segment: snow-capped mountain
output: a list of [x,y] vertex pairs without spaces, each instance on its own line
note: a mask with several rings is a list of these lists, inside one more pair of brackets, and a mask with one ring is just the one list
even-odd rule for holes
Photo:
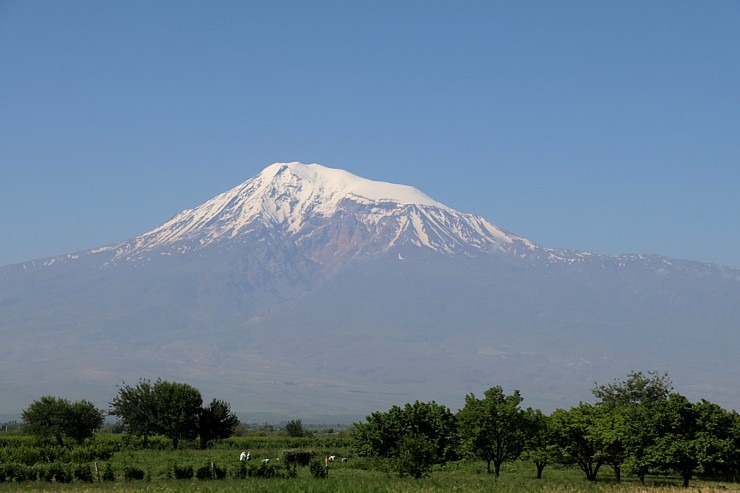
[[275,163],[242,184],[192,209],[183,211],[154,230],[128,240],[82,252],[0,268],[0,413],[15,413],[45,393],[108,404],[120,382],[159,377],[191,383],[211,397],[225,399],[248,420],[251,413],[275,413],[282,417],[358,419],[373,411],[419,399],[459,406],[468,392],[480,393],[494,384],[522,390],[527,405],[547,410],[589,399],[592,383],[610,381],[635,370],[669,371],[678,389],[694,398],[705,397],[726,406],[740,408],[736,385],[740,377],[740,331],[740,269],[640,254],[614,257],[548,248],[502,230],[484,218],[451,209],[410,186],[372,181],[316,164]]
[[153,251],[181,252],[199,250],[217,244],[270,231],[271,235],[293,243],[309,258],[318,262],[388,251],[410,246],[447,254],[498,251],[502,252],[536,250],[537,246],[523,238],[506,233],[481,217],[456,211],[432,199],[413,187],[363,179],[343,170],[327,168],[320,164],[274,163],[251,179],[193,209],[183,211],[159,227],[130,241],[123,242],[97,251],[116,251],[114,260],[142,258]]

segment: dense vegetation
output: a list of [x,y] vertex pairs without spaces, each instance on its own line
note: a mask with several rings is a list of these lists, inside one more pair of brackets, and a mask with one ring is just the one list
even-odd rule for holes
[[[687,487],[691,480],[735,482],[740,478],[740,416],[707,401],[692,402],[673,390],[667,375],[636,372],[621,380],[592,389],[597,403],[581,403],[569,409],[557,409],[548,416],[536,409],[521,407],[523,399],[517,390],[508,396],[499,386],[487,390],[481,398],[468,394],[464,407],[455,413],[435,402],[417,402],[373,413],[347,430],[307,430],[299,419],[288,422],[278,431],[269,426],[248,428],[238,422],[225,401],[214,400],[204,407],[198,390],[186,384],[141,380],[136,386],[121,386],[109,412],[120,421],[101,430],[103,412],[85,401],[77,403],[46,395],[23,411],[23,426],[0,434],[0,490],[20,482],[28,484],[70,483],[98,488],[139,488],[135,484],[170,484],[160,491],[180,491],[185,483],[220,480],[219,490],[249,481],[249,490],[268,490],[261,483],[269,479],[271,491],[306,491],[306,480],[314,491],[350,490],[355,491],[484,491],[490,482],[533,491],[599,490],[601,484],[622,482],[634,485],[679,483]],[[239,461],[240,452],[249,450],[252,461]]]

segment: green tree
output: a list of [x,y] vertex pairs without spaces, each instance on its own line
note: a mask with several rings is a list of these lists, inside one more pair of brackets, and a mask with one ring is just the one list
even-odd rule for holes
[[442,462],[456,458],[457,433],[455,415],[447,408],[434,402],[424,403],[417,401],[413,404],[407,404],[403,407],[393,406],[388,412],[374,412],[362,423],[355,423],[352,432],[352,439],[353,447],[359,455],[387,458],[398,457],[401,441],[408,436],[417,436],[424,435],[434,446],[434,453],[435,461]]
[[519,406],[522,400],[519,391],[515,390],[512,395],[506,397],[501,386],[496,386],[485,391],[483,399],[477,399],[472,393],[465,397],[465,405],[457,414],[460,436],[466,449],[470,454],[487,462],[487,471],[491,473],[491,463],[493,463],[496,477],[500,475],[500,467],[503,462],[516,460],[521,454],[525,446],[527,434],[527,423],[524,412]]
[[688,487],[695,473],[700,472],[716,473],[725,468],[728,458],[731,462],[734,452],[733,422],[735,417],[717,405],[704,400],[693,404],[685,397],[677,393],[673,393],[661,404],[657,421],[657,437],[650,451],[654,462],[659,467],[675,471],[682,477],[684,487]]
[[558,447],[558,461],[565,464],[577,464],[585,474],[588,480],[595,481],[600,468],[604,463],[604,458],[600,448],[601,442],[599,436],[594,431],[599,414],[599,410],[593,405],[586,403],[581,403],[569,410],[557,409],[550,415],[550,424],[553,437]]
[[123,387],[119,387],[117,396],[110,403],[110,414],[119,417],[125,431],[130,434],[143,438],[144,447],[148,447],[148,438],[157,432],[156,398],[153,385],[148,379],[140,379],[136,386],[127,385],[124,381]]
[[22,413],[22,418],[24,425],[23,430],[26,432],[46,440],[54,439],[60,446],[64,444],[66,413],[70,403],[66,399],[50,396],[43,396],[38,400],[31,403]]
[[617,481],[620,481],[622,465],[626,462],[642,482],[651,465],[651,460],[648,450],[656,438],[656,429],[654,425],[655,404],[667,399],[672,389],[672,384],[667,373],[660,374],[656,371],[649,371],[645,374],[633,371],[629,373],[626,380],[616,380],[609,384],[599,385],[591,390],[594,396],[598,398],[599,416],[593,432],[600,442],[600,458],[612,467]]
[[65,436],[72,439],[80,445],[84,440],[93,436],[95,431],[104,425],[104,412],[98,409],[92,404],[84,400],[71,403],[66,399],[50,396],[44,396],[38,400],[33,402],[23,411],[22,416],[25,431],[48,440],[55,440],[58,445],[63,445]]
[[177,449],[181,439],[194,439],[198,434],[198,419],[202,406],[202,397],[200,391],[188,384],[160,380],[154,383],[156,427],[157,432],[172,440],[172,449]]
[[289,437],[302,437],[306,435],[306,431],[305,430],[300,419],[289,420],[285,427],[285,431]]
[[188,384],[164,381],[160,378],[152,384],[149,380],[141,379],[137,385],[133,387],[125,384],[111,403],[110,414],[119,417],[128,432],[144,438],[144,443],[146,447],[148,437],[154,434],[160,434],[172,440],[172,447],[177,450],[180,439],[194,439],[199,433],[199,419],[202,409],[202,398],[200,392]]
[[526,442],[522,457],[534,463],[537,470],[537,479],[541,479],[544,468],[555,461],[557,457],[557,447],[554,442],[550,432],[549,417],[543,413],[538,409],[527,408],[525,412],[526,434]]
[[238,417],[231,412],[230,405],[224,401],[213,399],[209,405],[201,410],[198,417],[198,432],[200,440],[200,448],[205,449],[210,441],[216,439],[223,439],[232,436],[236,427],[239,423]]
[[105,412],[97,408],[91,403],[85,400],[72,402],[67,412],[67,419],[65,429],[65,434],[69,437],[75,440],[79,446],[87,439],[93,437],[96,430],[100,429],[103,425],[105,420],[104,418]]

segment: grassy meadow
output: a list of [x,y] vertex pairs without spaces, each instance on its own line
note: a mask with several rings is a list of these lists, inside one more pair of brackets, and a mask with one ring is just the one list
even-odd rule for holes
[[[228,439],[209,450],[186,448],[181,450],[123,449],[114,453],[109,459],[90,464],[93,469],[96,464],[101,474],[108,464],[115,477],[115,481],[106,481],[59,483],[40,480],[0,483],[0,493],[9,492],[183,492],[290,492],[315,493],[356,492],[360,493],[523,492],[565,493],[570,492],[617,492],[634,493],[686,491],[675,477],[648,477],[645,486],[639,485],[636,479],[624,474],[621,484],[615,484],[609,467],[602,467],[597,482],[587,482],[578,468],[546,467],[541,481],[535,478],[536,470],[532,464],[522,461],[503,465],[500,478],[487,474],[485,462],[461,461],[435,467],[430,476],[421,479],[399,478],[390,463],[353,456],[342,440],[287,441],[261,437]],[[330,454],[349,458],[347,463],[336,461],[330,464],[327,478],[315,479],[307,467],[295,467],[295,477],[285,477],[287,470],[281,458],[283,451],[296,445],[314,451],[321,460]],[[248,466],[258,468],[263,458],[270,458],[269,468],[280,476],[271,478],[253,477],[238,478],[238,472],[244,464],[239,462],[240,450],[250,450],[253,459]],[[219,468],[224,475],[224,479],[174,479],[174,467],[194,469]],[[713,492],[740,491],[740,485],[693,480],[690,491]],[[125,479],[126,468],[142,470],[145,476],[140,480]]]

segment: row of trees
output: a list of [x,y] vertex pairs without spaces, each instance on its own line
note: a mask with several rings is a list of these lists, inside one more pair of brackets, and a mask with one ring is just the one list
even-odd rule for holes
[[[158,380],[154,382],[143,378],[137,384],[132,386],[124,383],[111,403],[110,415],[120,418],[124,431],[143,439],[146,448],[149,436],[162,435],[171,440],[174,449],[178,448],[180,440],[200,438],[200,448],[206,448],[211,440],[230,437],[239,423],[238,417],[231,412],[230,404],[214,398],[208,406],[204,406],[200,391],[188,384]],[[80,444],[103,425],[106,412],[85,401],[70,402],[66,399],[50,396],[45,396],[30,404],[22,413],[25,431],[47,439],[54,440],[62,446],[66,437]]]
[[[522,398],[518,390],[507,396],[501,387],[492,387],[479,399],[473,393],[466,397],[464,407],[455,414],[445,407],[433,402],[408,404],[404,407],[395,406],[387,412],[376,412],[354,426],[353,440],[356,450],[362,455],[397,459],[400,472],[417,476],[425,474],[434,462],[443,462],[460,457],[483,459],[498,477],[503,462],[525,458],[535,463],[538,479],[548,464],[577,465],[589,480],[596,480],[599,469],[605,465],[612,468],[618,482],[625,467],[644,482],[645,474],[675,472],[682,476],[685,487],[695,473],[736,479],[740,472],[740,416],[705,400],[694,403],[673,390],[667,374],[632,372],[626,380],[595,387],[592,391],[598,400],[596,404],[582,403],[568,410],[558,409],[548,416],[538,410],[521,407]],[[416,454],[411,467],[404,458]]]

